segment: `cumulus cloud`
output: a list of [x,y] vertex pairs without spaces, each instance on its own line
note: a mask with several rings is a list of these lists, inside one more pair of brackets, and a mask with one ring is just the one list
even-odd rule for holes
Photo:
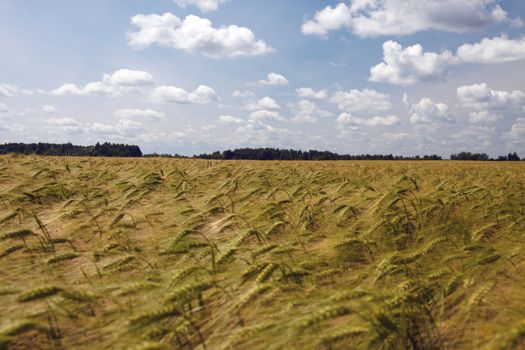
[[500,114],[490,111],[474,111],[476,112],[472,112],[467,116],[469,116],[468,121],[473,124],[493,124],[497,122],[503,118],[504,117]]
[[236,129],[236,140],[238,144],[245,145],[268,146],[273,146],[271,147],[289,145],[292,137],[301,134],[298,132],[293,132],[285,128],[279,128],[257,120],[253,120],[243,125]]
[[504,36],[492,38],[484,38],[480,42],[472,44],[463,44],[457,49],[455,54],[448,50],[444,50],[440,53],[430,52],[425,52],[419,43],[405,48],[395,41],[388,41],[383,44],[383,61],[370,69],[370,81],[401,85],[408,85],[423,81],[429,81],[444,80],[450,66],[468,63],[493,64],[525,60],[525,38],[512,40]]
[[316,91],[311,88],[307,87],[302,87],[296,90],[298,96],[302,98],[324,99],[328,97],[328,93],[326,90],[322,90]]
[[328,117],[332,115],[332,113],[322,109],[314,103],[310,101],[306,100],[300,100],[295,104],[291,104],[290,107],[293,113],[292,121],[299,123],[312,123],[317,121],[319,117]]
[[53,114],[58,112],[59,110],[55,106],[49,105],[43,105],[41,109],[45,114]]
[[64,132],[76,134],[81,133],[86,131],[86,127],[84,126],[76,120],[72,118],[66,117],[59,118],[48,118],[45,123]]
[[525,37],[518,39],[510,39],[506,36],[500,36],[502,37],[486,38],[482,39],[479,43],[471,44],[464,44],[457,49],[457,56],[461,61],[471,63],[506,63],[521,60],[525,60]]
[[224,124],[241,124],[245,123],[245,120],[229,115],[223,115],[219,116],[219,123]]
[[253,97],[255,94],[251,91],[245,91],[235,90],[234,92],[233,90],[232,96],[238,98],[244,98]]
[[18,92],[19,88],[13,85],[2,83],[0,83],[0,97],[11,97],[15,95]]
[[525,110],[525,93],[519,90],[509,91],[499,91],[491,89],[485,82],[480,84],[477,84],[461,86],[457,88],[457,95],[463,106],[477,109],[478,110]]
[[457,96],[461,103],[462,107],[471,110],[468,115],[468,121],[472,124],[486,124],[488,125],[495,124],[503,119],[504,115],[510,115],[523,112],[525,111],[525,93],[519,90],[509,91],[500,91],[491,89],[485,82],[480,84],[476,84],[461,86],[457,88]]
[[440,53],[428,52],[424,52],[422,46],[417,44],[404,48],[395,41],[388,41],[383,44],[383,62],[375,66],[370,69],[370,80],[376,82],[381,82],[393,84],[406,85],[415,83],[420,81],[441,80],[446,76],[448,66],[457,63],[457,59],[452,52],[446,50]]
[[310,35],[326,36],[329,32],[346,28],[358,36],[365,37],[387,35],[406,35],[422,31],[435,30],[454,32],[468,32],[478,30],[488,25],[507,21],[513,23],[519,23],[520,19],[510,20],[507,13],[493,0],[355,0],[348,4],[341,2],[336,7],[328,6],[316,13],[312,19],[305,22],[302,27],[303,34]]
[[221,4],[225,3],[229,0],[175,0],[175,3],[181,7],[185,8],[186,7],[190,5],[194,6],[198,8],[203,12],[209,12],[217,10]]
[[360,117],[356,117],[348,113],[343,113],[339,115],[336,121],[340,129],[350,128],[351,129],[357,130],[359,126],[368,126],[372,127],[381,126],[391,126],[395,125],[399,123],[399,119],[396,115],[380,116],[375,116],[367,118]]
[[11,112],[11,109],[4,103],[0,103],[0,114],[6,114]]
[[519,117],[521,118],[517,118],[517,119],[511,127],[510,131],[509,131],[503,134],[504,138],[514,143],[518,143],[524,146],[525,142],[525,117]]
[[494,137],[496,133],[494,128],[482,126],[471,125],[467,128],[462,129],[457,132],[450,135],[450,139],[457,150],[458,149],[470,149],[474,151],[483,151],[492,146]]
[[121,119],[135,119],[156,120],[161,120],[165,118],[165,114],[164,113],[149,109],[122,109],[115,111],[114,116]]
[[248,110],[268,110],[279,109],[281,108],[279,104],[272,98],[268,97],[264,97],[256,101],[252,101],[247,104],[246,104],[244,108]]
[[152,75],[146,72],[126,69],[120,69],[111,74],[104,74],[102,80],[88,83],[84,86],[80,86],[75,84],[67,83],[51,91],[51,95],[62,96],[66,96],[71,95],[82,96],[103,95],[113,97],[121,95],[126,92],[133,91],[145,86],[154,84],[154,79]]
[[349,91],[337,91],[333,96],[330,101],[338,105],[338,108],[342,111],[351,113],[354,112],[377,113],[389,110],[392,106],[389,95],[382,94],[374,90],[368,89],[361,90],[353,89]]
[[409,105],[409,109],[411,114],[410,119],[411,123],[416,124],[427,124],[445,122],[454,122],[455,118],[450,114],[448,105],[442,103],[438,103],[429,98],[422,98],[418,103]]
[[282,75],[275,73],[272,72],[267,75],[267,79],[259,81],[259,84],[266,85],[288,85],[289,81]]
[[71,83],[66,83],[55,89],[51,91],[52,96],[53,95],[59,96],[74,95],[79,95],[77,96],[87,95],[83,88]]
[[316,12],[313,20],[306,21],[302,26],[301,30],[303,34],[308,35],[326,36],[328,32],[350,26],[352,22],[352,15],[349,7],[345,3],[341,3],[334,7],[328,6],[323,9],[323,10]]
[[50,125],[65,126],[80,126],[80,122],[79,124],[75,119],[67,117],[62,117],[60,118],[48,118],[46,121],[46,123]]
[[134,120],[120,119],[115,126],[113,125],[95,122],[87,128],[87,131],[99,134],[108,135],[114,135],[129,136],[143,129],[140,122],[132,121]]
[[285,121],[285,118],[281,116],[279,112],[274,110],[266,110],[262,109],[264,110],[258,110],[251,112],[249,116],[250,120],[255,121],[271,120],[276,121]]
[[147,15],[140,14],[132,17],[131,22],[139,30],[128,35],[128,44],[137,49],[142,49],[155,44],[166,47],[174,48],[215,58],[264,55],[274,50],[263,41],[257,39],[252,31],[248,28],[235,25],[223,26],[219,28],[214,28],[210,20],[193,15],[187,16],[183,21],[171,13]]
[[0,124],[0,131],[14,132],[15,133],[22,132],[26,130],[26,127],[22,125],[18,124],[14,124],[8,123],[10,124],[3,123],[5,124]]
[[219,101],[220,100],[214,89],[205,85],[201,85],[191,92],[189,92],[182,88],[173,86],[167,86],[163,85],[154,89],[151,94],[151,98],[153,102],[162,103],[173,103],[186,104],[190,103],[199,104],[205,104]]
[[140,71],[125,69],[120,69],[111,74],[104,74],[102,82],[106,85],[113,86],[130,87],[145,86],[153,84],[154,80],[153,76],[149,73],[144,71]]

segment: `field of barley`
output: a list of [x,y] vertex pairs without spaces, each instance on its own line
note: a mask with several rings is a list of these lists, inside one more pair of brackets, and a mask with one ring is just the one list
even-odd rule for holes
[[66,158],[7,155],[0,157],[0,349],[488,349],[516,349],[525,348],[525,162],[258,162],[158,159]]

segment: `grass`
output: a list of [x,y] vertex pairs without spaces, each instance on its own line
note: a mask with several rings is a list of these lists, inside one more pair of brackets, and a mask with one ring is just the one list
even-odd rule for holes
[[525,279],[525,163],[413,162],[225,162],[200,160],[36,157],[7,155],[0,158],[0,349],[103,349],[504,349],[525,347]]

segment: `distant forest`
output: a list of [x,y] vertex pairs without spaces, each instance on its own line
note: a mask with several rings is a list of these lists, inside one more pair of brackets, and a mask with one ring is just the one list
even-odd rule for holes
[[[417,155],[412,157],[376,154],[353,155],[332,153],[328,151],[320,151],[312,150],[306,151],[269,148],[243,148],[241,149],[229,150],[222,152],[215,152],[211,154],[203,154],[193,157],[204,159],[244,160],[442,160],[442,157],[437,155],[425,155],[421,156]],[[500,156],[495,159],[491,158],[485,153],[459,152],[461,153],[451,155],[449,159],[455,160],[492,161],[518,161],[521,159],[516,152],[504,156]]]
[[122,144],[102,143],[103,144],[98,143],[92,146],[83,146],[73,145],[70,143],[63,144],[41,143],[33,143],[29,144],[21,143],[9,143],[0,145],[0,154],[4,154],[13,153],[29,155],[31,154],[51,156],[83,156],[106,157],[140,157],[143,155],[139,146]]
[[215,152],[211,154],[202,154],[194,157],[204,159],[244,160],[329,160],[441,160],[442,158],[437,155],[430,155],[409,157],[375,154],[356,155],[340,154],[324,151],[311,150],[307,151],[270,148],[241,148],[243,149],[227,150],[223,152]]
[[[330,160],[442,160],[442,156],[434,155],[427,155],[410,157],[378,154],[367,154],[359,155],[339,154],[327,151],[310,150],[306,151],[288,149],[268,148],[244,148],[232,150],[228,150],[221,152],[217,151],[210,154],[202,154],[189,157],[176,154],[143,154],[139,146],[123,144],[106,143],[89,146],[79,146],[69,143],[63,144],[41,143],[7,143],[0,146],[0,154],[12,153],[29,155],[31,154],[53,156],[78,156],[113,157],[154,157],[187,158],[222,160],[315,160],[319,161]],[[450,160],[493,161],[518,161],[521,159],[516,152],[494,158],[490,158],[486,153],[461,152],[450,156]]]

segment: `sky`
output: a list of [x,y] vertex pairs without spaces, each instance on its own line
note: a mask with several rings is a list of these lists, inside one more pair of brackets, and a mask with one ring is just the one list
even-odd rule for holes
[[485,152],[492,156],[516,151],[525,157],[525,0],[351,0],[347,1],[291,0],[0,0],[0,142],[70,142],[83,145],[106,141],[139,145],[144,152],[192,154],[244,147],[269,147],[328,150],[348,154],[378,153],[399,155],[436,154],[446,157],[460,151]]

